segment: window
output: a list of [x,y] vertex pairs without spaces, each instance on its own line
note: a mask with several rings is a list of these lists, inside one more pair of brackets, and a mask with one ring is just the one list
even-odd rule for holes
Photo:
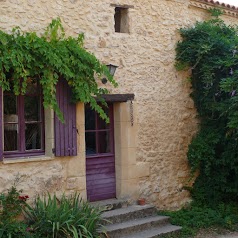
[[77,138],[76,115],[76,105],[71,102],[72,92],[65,79],[60,79],[56,86],[56,96],[59,107],[64,117],[65,122],[61,123],[51,109],[43,110],[43,102],[41,89],[38,81],[30,80],[27,87],[26,94],[17,96],[11,91],[4,91],[0,89],[0,116],[0,135],[4,135],[0,139],[0,162],[3,158],[26,157],[40,155],[53,156],[53,152],[55,156],[77,156]]
[[26,90],[26,94],[17,96],[11,92],[5,91],[3,94],[3,109],[4,113],[3,122],[4,137],[3,144],[4,152],[4,157],[21,156],[27,155],[44,154],[44,120],[42,100],[42,96],[40,88],[38,82],[29,82]]
[[129,25],[128,12],[128,8],[119,7],[115,7],[115,13],[114,17],[115,23],[115,32],[125,33],[129,33]]

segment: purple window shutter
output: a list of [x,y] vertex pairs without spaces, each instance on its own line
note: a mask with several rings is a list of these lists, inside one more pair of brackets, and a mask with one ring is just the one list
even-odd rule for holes
[[3,159],[3,135],[4,137],[3,132],[3,91],[1,87],[0,89],[0,136],[1,134],[0,139],[0,161],[4,160]]
[[70,88],[68,85],[66,80],[62,79],[60,79],[57,84],[56,89],[56,95],[58,104],[60,109],[63,114],[65,122],[66,123],[61,123],[55,114],[55,117],[54,115],[55,131],[55,156],[73,156],[77,155],[77,139],[76,116],[76,105],[72,103],[71,102],[71,95],[72,93]]

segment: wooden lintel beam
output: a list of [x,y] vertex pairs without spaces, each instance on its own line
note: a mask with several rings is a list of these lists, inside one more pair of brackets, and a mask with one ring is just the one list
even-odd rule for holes
[[[133,94],[104,94],[106,95],[102,95],[102,98],[107,102],[125,102],[129,101],[134,100],[135,95]],[[97,99],[97,101],[100,101],[100,99]]]
[[133,5],[129,5],[123,4],[125,5],[121,4],[123,5],[115,4],[110,4],[110,6],[115,7],[124,8],[128,9],[129,8],[134,8],[134,6]]

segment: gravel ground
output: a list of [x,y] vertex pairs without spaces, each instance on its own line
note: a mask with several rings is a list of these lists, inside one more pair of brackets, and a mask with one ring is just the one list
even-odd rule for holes
[[[192,238],[238,238],[238,231],[234,232],[231,232],[231,231],[218,228],[211,228],[207,229],[204,229],[200,230],[198,234],[194,237]],[[176,234],[172,234],[174,235],[164,236],[166,238],[177,238]]]
[[232,233],[224,235],[218,236],[218,238],[238,238],[238,233],[236,232],[237,233]]
[[197,235],[195,238],[238,238],[238,232],[232,232],[221,230],[201,230]]
[[232,232],[234,233],[229,233],[222,235],[217,236],[217,238],[238,238],[238,232]]

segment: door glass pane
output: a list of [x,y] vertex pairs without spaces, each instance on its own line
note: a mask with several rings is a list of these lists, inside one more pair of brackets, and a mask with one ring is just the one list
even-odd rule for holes
[[110,146],[110,131],[104,131],[102,132],[98,132],[98,153],[107,153],[112,152]]
[[86,155],[92,155],[97,153],[96,148],[96,133],[94,132],[87,132],[85,133],[86,149]]
[[42,137],[41,132],[41,124],[26,124],[25,131],[25,142],[26,150],[42,149],[41,140]]
[[18,149],[18,142],[17,129],[18,125],[16,124],[5,124],[4,127],[4,151],[17,151]]
[[41,119],[40,114],[41,110],[40,105],[41,105],[40,101],[40,97],[38,96],[26,96],[24,97],[25,111],[25,120],[28,121],[40,121]]
[[95,127],[95,111],[94,111],[88,106],[86,106],[85,109],[85,130],[93,130],[97,129]]
[[[109,123],[106,123],[105,120],[103,120],[97,113],[98,127],[99,131],[101,129],[108,129],[109,127]],[[109,108],[104,108],[104,111],[109,118]]]

